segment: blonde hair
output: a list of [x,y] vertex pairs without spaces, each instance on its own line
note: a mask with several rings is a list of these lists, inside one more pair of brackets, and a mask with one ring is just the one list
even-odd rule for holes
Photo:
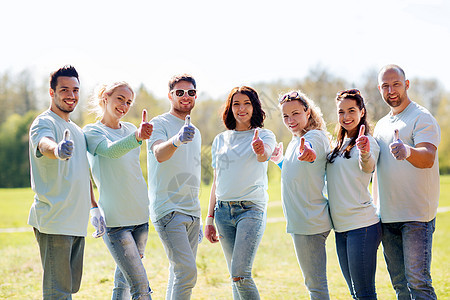
[[132,95],[132,101],[133,99],[132,105],[134,104],[135,94],[132,88],[127,82],[123,81],[118,81],[120,82],[116,82],[109,84],[105,84],[101,85],[94,91],[93,95],[89,98],[88,103],[88,110],[90,114],[94,114],[98,120],[104,113],[104,105],[105,97],[112,95],[116,88],[122,87],[126,87],[131,91]]
[[[295,90],[284,94],[279,98],[284,100],[279,104],[280,110],[283,103],[293,101],[297,101],[305,107],[305,111],[310,111],[310,115],[307,124],[303,130],[302,129],[303,134],[311,130],[321,130],[326,131],[326,124],[323,118],[323,115],[320,109],[306,94],[299,90]],[[290,95],[295,92],[297,92],[298,96],[297,98],[292,98],[286,96]]]

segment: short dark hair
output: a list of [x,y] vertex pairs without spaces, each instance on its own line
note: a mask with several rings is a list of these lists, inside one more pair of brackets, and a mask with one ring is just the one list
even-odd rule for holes
[[236,120],[233,114],[232,109],[232,103],[234,95],[239,93],[244,94],[248,96],[251,102],[253,109],[253,113],[250,120],[250,130],[259,127],[263,127],[264,125],[265,113],[262,108],[260,100],[257,93],[253,88],[246,86],[242,86],[240,87],[236,87],[232,89],[228,96],[223,113],[222,117],[224,124],[226,128],[232,130],[236,128]]
[[168,87],[169,85],[169,91],[171,91],[178,82],[182,81],[186,81],[192,83],[194,87],[195,90],[196,88],[196,82],[192,75],[184,73],[185,74],[181,74],[173,76],[169,81]]
[[51,89],[56,90],[57,82],[58,77],[75,77],[80,83],[78,73],[74,67],[70,65],[65,65],[50,75],[50,85]]

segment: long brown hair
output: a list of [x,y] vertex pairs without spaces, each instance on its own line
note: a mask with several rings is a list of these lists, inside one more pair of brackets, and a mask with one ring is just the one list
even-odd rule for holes
[[[336,99],[336,103],[337,103],[345,99],[351,99],[355,101],[357,106],[362,111],[364,108],[364,114],[361,118],[357,128],[356,132],[359,132],[361,125],[365,124],[365,134],[369,133],[370,131],[369,125],[367,119],[367,110],[365,106],[364,100],[359,90],[355,89],[351,89],[349,90],[345,90],[338,93]],[[328,155],[327,159],[329,163],[333,163],[335,159],[340,153],[342,151],[346,159],[349,159],[351,150],[355,146],[358,135],[352,136],[350,142],[345,149],[343,149],[344,141],[347,131],[338,123],[335,130],[337,133],[337,144],[333,151]]]

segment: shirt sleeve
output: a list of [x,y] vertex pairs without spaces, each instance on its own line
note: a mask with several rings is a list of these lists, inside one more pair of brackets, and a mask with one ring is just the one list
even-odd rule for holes
[[30,131],[30,140],[33,153],[38,159],[44,155],[39,151],[38,146],[42,138],[47,137],[57,142],[56,137],[55,127],[53,123],[49,120],[44,118],[37,118],[31,126]]
[[148,141],[148,151],[152,153],[152,147],[155,142],[159,140],[166,141],[169,139],[166,128],[164,126],[163,122],[157,117],[156,117],[152,119],[150,123],[153,125],[153,129],[152,134],[149,140]]

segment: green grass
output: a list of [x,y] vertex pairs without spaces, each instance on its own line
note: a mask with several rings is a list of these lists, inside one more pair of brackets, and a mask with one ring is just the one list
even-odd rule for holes
[[[30,206],[33,200],[33,192],[29,189],[0,189],[0,228],[27,228],[27,232],[7,233],[0,231],[0,299],[40,299],[42,270],[39,257],[39,250],[30,227],[26,224]],[[268,224],[254,264],[254,277],[263,299],[309,299],[295,255],[290,236],[285,231],[285,221],[279,221]],[[92,238],[93,227],[89,225],[86,243],[83,278],[81,289],[73,298],[78,299],[110,299],[115,264],[102,240]],[[198,280],[191,299],[231,299],[231,290],[225,260],[219,244],[211,244],[205,239],[199,247],[197,263],[198,267]],[[439,299],[450,299],[450,256],[447,238],[450,228],[450,212],[439,212],[437,219],[437,227],[434,237],[432,271],[433,282]],[[151,225],[144,261],[151,286],[154,291],[153,299],[164,299],[168,272],[168,262],[160,240]],[[327,241],[328,277],[331,299],[351,299],[338,264],[334,243],[334,235],[331,233]],[[381,249],[378,253],[378,262],[376,282],[379,299],[394,299],[395,295],[390,283]],[[277,180],[274,177],[269,189],[270,199],[268,214],[269,219],[278,219],[283,216],[280,203],[280,187]],[[441,188],[440,207],[450,207],[450,176],[441,176]],[[208,186],[202,186],[201,195],[202,211],[205,216],[210,190]]]

